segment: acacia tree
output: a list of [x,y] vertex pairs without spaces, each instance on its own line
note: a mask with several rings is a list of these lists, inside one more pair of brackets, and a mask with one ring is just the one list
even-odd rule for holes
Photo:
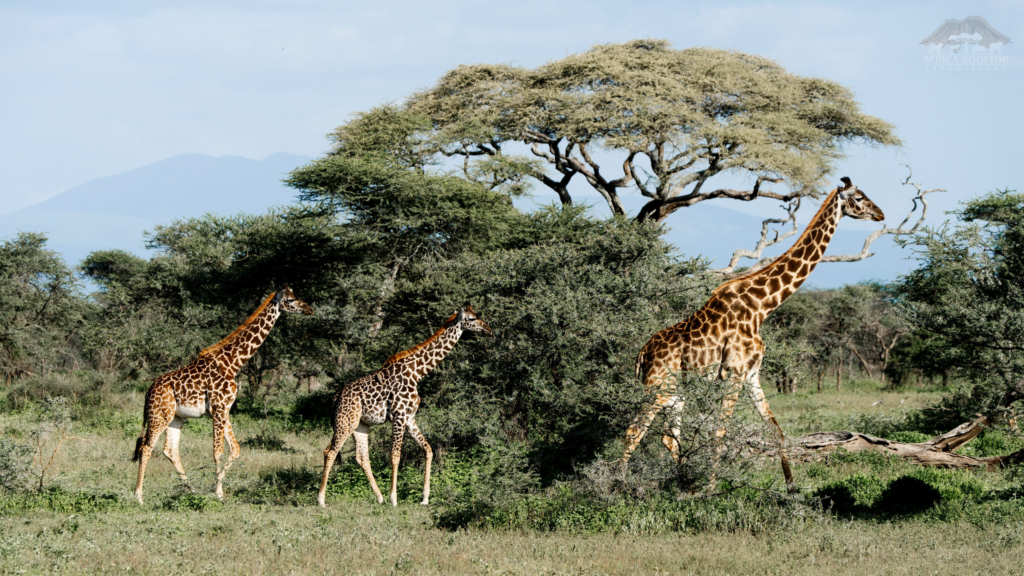
[[[648,200],[635,218],[661,222],[676,210],[718,197],[745,201],[767,198],[789,202],[790,222],[801,198],[820,196],[837,161],[844,157],[843,144],[901,145],[890,123],[860,112],[851,90],[832,81],[792,74],[767,58],[735,51],[704,48],[672,49],[667,41],[646,39],[619,44],[607,44],[534,68],[489,64],[460,66],[442,76],[435,85],[410,96],[407,107],[431,119],[431,137],[441,155],[462,158],[466,177],[503,181],[518,178],[536,180],[556,192],[564,205],[573,203],[568,184],[579,175],[604,198],[614,215],[626,215],[620,196],[624,189],[635,188]],[[743,175],[754,183],[749,189],[714,188],[712,178],[724,174]],[[526,143],[534,158],[506,153],[508,143]],[[614,158],[610,167],[604,159]]]

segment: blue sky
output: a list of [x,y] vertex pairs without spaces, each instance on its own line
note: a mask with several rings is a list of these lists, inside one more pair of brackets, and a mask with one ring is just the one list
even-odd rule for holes
[[[853,147],[835,176],[849,174],[898,223],[909,206],[909,190],[898,186],[908,162],[923,185],[950,190],[932,201],[936,220],[962,200],[996,188],[1020,186],[1018,141],[1024,127],[1018,96],[1024,89],[1024,2],[713,2],[501,2],[478,0],[455,2],[283,2],[250,0],[243,2],[58,2],[6,0],[0,8],[0,171],[0,213],[10,212],[87,181],[137,168],[178,154],[238,155],[258,159],[279,151],[315,157],[326,150],[325,134],[355,112],[386,101],[398,101],[460,63],[505,62],[533,66],[598,44],[642,37],[666,38],[677,47],[710,46],[758,53],[775,59],[793,73],[831,78],[854,89],[865,111],[895,124],[906,146],[900,150]],[[947,19],[977,14],[1014,41],[1003,49],[1005,71],[926,71],[927,49],[918,43]],[[753,213],[771,212],[775,205],[728,203],[728,207]]]

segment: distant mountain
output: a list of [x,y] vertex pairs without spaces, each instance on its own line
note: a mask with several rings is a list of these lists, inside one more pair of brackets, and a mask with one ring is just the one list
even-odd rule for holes
[[[271,206],[294,203],[296,191],[283,185],[280,181],[291,171],[312,159],[280,152],[258,161],[235,156],[214,157],[198,154],[181,155],[114,176],[98,179],[68,190],[45,201],[0,217],[0,239],[9,237],[20,231],[46,232],[50,248],[61,252],[70,265],[75,265],[93,250],[121,248],[146,257],[142,232],[177,219],[212,214],[263,213]],[[702,255],[713,260],[715,267],[724,266],[735,248],[753,248],[759,237],[762,219],[713,203],[703,203],[676,212],[668,218],[666,239],[687,255]],[[883,237],[871,248],[877,255],[859,263],[824,263],[815,270],[808,285],[830,287],[866,280],[891,280],[912,268],[907,252],[894,245],[890,237]],[[858,253],[868,230],[852,230],[842,224],[827,253]],[[530,210],[555,198],[540,195],[515,201],[519,209]],[[636,214],[646,199],[629,195],[622,198],[628,212]],[[595,214],[608,215],[607,207],[600,199],[591,199]],[[793,243],[795,236],[764,255],[778,255]]]
[[278,152],[259,161],[236,156],[213,157],[199,154],[180,155],[124,173],[91,181],[63,192],[42,202],[0,217],[0,238],[7,238],[20,231],[45,232],[49,238],[49,247],[62,253],[69,264],[74,265],[92,251],[119,248],[145,255],[142,232],[175,219],[199,216],[209,212],[225,215],[263,212],[272,206],[295,202],[296,191],[283,185],[281,181],[290,171],[309,162],[310,158]]

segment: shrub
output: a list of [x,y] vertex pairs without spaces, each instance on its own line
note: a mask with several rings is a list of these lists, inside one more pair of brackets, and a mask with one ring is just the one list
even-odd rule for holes
[[174,512],[215,510],[220,508],[224,505],[221,501],[212,496],[188,492],[182,492],[171,497],[163,502],[163,508]]

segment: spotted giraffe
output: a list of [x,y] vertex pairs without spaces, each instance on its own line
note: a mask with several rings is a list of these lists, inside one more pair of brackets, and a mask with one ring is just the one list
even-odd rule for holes
[[490,327],[477,316],[470,305],[466,306],[446,319],[441,328],[427,340],[409,349],[391,356],[376,372],[349,383],[334,397],[333,438],[324,452],[324,465],[321,484],[317,499],[319,506],[324,507],[328,478],[337,455],[351,434],[355,437],[357,462],[364,470],[378,503],[385,502],[371,470],[368,453],[368,435],[370,427],[381,424],[388,419],[392,421],[391,480],[390,503],[397,506],[397,476],[404,433],[406,428],[426,454],[426,462],[422,505],[429,504],[432,450],[416,424],[415,415],[420,404],[417,388],[418,382],[444,359],[453,348],[465,330],[492,333]]
[[[234,380],[241,368],[262,344],[282,312],[313,314],[311,307],[297,298],[288,286],[265,299],[256,311],[228,336],[218,343],[201,351],[196,359],[187,366],[158,377],[146,393],[143,432],[137,440],[133,461],[140,462],[135,495],[139,502],[143,503],[143,484],[146,466],[159,436],[166,430],[164,454],[172,463],[183,482],[189,482],[179,456],[179,444],[182,426],[187,419],[201,417],[208,414],[212,417],[214,437],[213,448],[216,470],[215,494],[219,498],[223,498],[222,483],[223,477],[239,454],[240,450],[229,420],[229,411],[235,400],[238,388]],[[221,459],[225,437],[229,444],[230,452],[227,464],[221,469]]]
[[[731,393],[723,400],[722,410],[725,419],[731,415],[740,390],[746,383],[759,415],[773,428],[777,438],[783,471],[787,485],[792,488],[792,476],[787,456],[782,449],[783,433],[769,406],[759,383],[759,372],[765,347],[758,331],[767,315],[798,289],[819,262],[842,217],[848,216],[854,219],[880,221],[884,218],[883,212],[844,176],[842,186],[832,191],[795,244],[784,254],[766,267],[719,285],[701,309],[684,321],[654,334],[638,355],[636,369],[638,378],[642,375],[645,388],[655,396],[655,402],[643,412],[628,429],[622,461],[627,461],[644,436],[656,415],[663,409],[669,409],[670,428],[661,440],[675,458],[679,459],[678,435],[680,431],[683,400],[673,381],[673,374],[717,370],[718,378],[732,381]],[[717,431],[718,438],[727,434],[724,428]]]

